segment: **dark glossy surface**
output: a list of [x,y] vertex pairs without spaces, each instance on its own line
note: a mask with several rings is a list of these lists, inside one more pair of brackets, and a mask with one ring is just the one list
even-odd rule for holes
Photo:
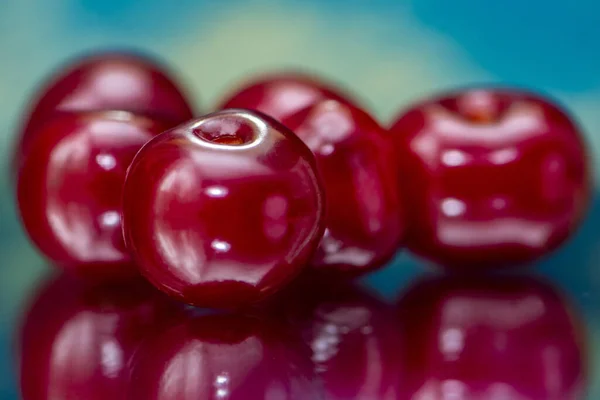
[[18,340],[18,360],[21,395],[23,400],[49,400],[54,399],[77,400],[131,400],[127,395],[130,369],[129,362],[141,339],[155,329],[155,321],[165,322],[170,315],[175,315],[177,309],[164,295],[145,283],[137,281],[121,286],[108,286],[90,287],[66,275],[62,275],[44,282],[43,286],[37,291],[25,316]]
[[283,293],[282,299],[276,303],[281,309],[281,315],[290,325],[302,335],[303,339],[312,351],[313,368],[323,387],[325,400],[341,400],[396,399],[398,394],[403,391],[402,380],[404,373],[402,363],[403,351],[399,344],[400,332],[391,312],[391,307],[359,287],[347,285],[323,282],[318,284],[311,280],[297,284]]
[[208,307],[238,307],[263,299],[285,285],[301,271],[318,244],[323,232],[324,197],[313,154],[293,133],[275,121],[244,110],[228,110],[203,117],[175,128],[149,142],[136,156],[126,178],[124,197],[124,229],[126,240],[140,266],[142,273],[160,289],[185,302]]
[[587,351],[583,326],[572,308],[554,288],[534,278],[505,277],[470,278],[458,276],[425,279],[412,286],[399,301],[397,315],[402,328],[402,348],[406,349],[405,368],[407,372],[402,399],[432,399],[491,400],[508,399],[531,400],[576,400],[585,398]]
[[213,313],[206,310],[182,307],[140,280],[117,285],[92,286],[65,275],[48,280],[36,291],[22,319],[17,341],[20,390],[24,400],[76,399],[177,400],[197,399],[390,400],[581,400],[587,397],[587,363],[593,349],[586,342],[587,332],[576,309],[554,287],[534,276],[490,276],[486,277],[438,276],[422,277],[401,293],[396,304],[386,303],[358,287],[313,280],[300,281],[278,295],[268,306],[251,311],[255,316]]
[[57,114],[40,127],[38,134],[31,141],[32,147],[19,173],[17,189],[18,203],[21,219],[30,238],[44,255],[60,266],[87,276],[107,278],[114,278],[136,274],[136,269],[129,265],[130,257],[124,246],[121,225],[121,196],[126,171],[135,154],[147,140],[172,126],[164,122],[134,115],[123,111],[66,113]]
[[307,74],[291,73],[277,73],[257,77],[248,81],[223,101],[217,109],[236,108],[244,108],[262,112],[280,121],[309,106],[323,99],[333,99],[344,103],[348,96],[329,84]]
[[295,335],[289,335],[283,327],[271,321],[232,315],[212,315],[187,319],[146,340],[132,363],[132,380],[127,399],[136,400],[207,400],[266,399],[289,400],[317,400],[321,398],[317,383],[312,374],[308,349],[295,339]]
[[404,211],[401,206],[397,188],[398,175],[395,166],[396,161],[391,140],[373,118],[359,108],[333,100],[323,100],[285,119],[281,122],[295,132],[315,154],[319,171],[324,181],[327,201],[326,212],[326,231],[317,252],[310,263],[319,272],[338,274],[357,275],[382,266],[394,255],[404,235]]
[[483,267],[521,263],[535,259],[553,250],[568,238],[578,226],[586,211],[590,189],[590,181],[587,155],[577,128],[563,111],[536,95],[516,91],[489,89],[473,89],[429,101],[414,107],[400,118],[391,129],[391,134],[396,143],[401,174],[401,191],[405,195],[409,221],[408,247],[417,254],[437,263],[462,268]]

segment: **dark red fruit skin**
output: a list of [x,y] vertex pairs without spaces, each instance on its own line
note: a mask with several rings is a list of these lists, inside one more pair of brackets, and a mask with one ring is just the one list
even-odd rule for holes
[[408,373],[402,398],[407,400],[421,397],[433,400],[441,400],[454,397],[466,400],[484,400],[500,398],[531,400],[578,400],[586,397],[586,350],[583,327],[574,310],[553,287],[533,277],[490,276],[481,277],[453,276],[423,279],[415,284],[403,295],[398,304],[397,314],[402,328],[402,339],[407,352],[405,369]]
[[386,132],[369,114],[355,106],[333,100],[323,100],[281,121],[284,125],[294,131],[315,154],[319,171],[324,181],[327,201],[326,216],[326,231],[318,249],[310,264],[318,272],[343,276],[355,276],[379,268],[392,258],[404,238],[405,218],[397,188],[398,176],[396,166],[397,161],[393,149],[393,144]]
[[95,112],[73,112],[57,114],[40,126],[38,134],[32,141],[32,147],[20,170],[17,185],[18,206],[22,222],[31,240],[44,255],[59,266],[81,275],[95,279],[119,279],[137,274],[137,269],[131,265],[131,260],[123,241],[121,225],[121,195],[127,169],[136,152],[152,137],[171,127],[170,123],[138,116],[122,111],[99,111]]
[[262,300],[283,287],[302,271],[318,244],[323,232],[324,196],[314,157],[308,148],[288,129],[268,117],[245,110],[225,110],[183,124],[153,139],[137,154],[128,172],[124,192],[124,237],[142,272],[155,286],[181,301],[202,307],[237,308]]
[[271,304],[273,314],[278,315],[297,331],[301,333],[303,340],[312,350],[313,368],[323,387],[326,400],[343,400],[394,399],[403,389],[403,378],[405,374],[402,368],[403,350],[400,346],[400,333],[394,315],[392,307],[357,286],[337,281],[322,279],[315,280],[313,276],[307,274],[302,276],[286,289]]
[[17,170],[30,145],[30,141],[43,123],[56,112],[67,111],[123,110],[171,121],[173,126],[192,118],[193,112],[190,103],[181,87],[166,68],[151,58],[131,53],[119,52],[106,52],[83,57],[70,63],[55,73],[54,77],[41,88],[39,96],[32,102],[28,116],[18,139],[13,167]]
[[217,108],[218,110],[236,108],[250,109],[264,113],[280,121],[317,102],[326,99],[331,99],[346,103],[349,95],[309,74],[296,72],[281,72],[256,77],[247,81],[236,90],[225,98]]
[[132,378],[128,393],[128,400],[209,400],[266,399],[289,400],[318,400],[322,398],[319,388],[312,374],[308,351],[283,325],[273,321],[251,317],[216,314],[182,319],[180,323],[170,325],[157,334],[147,337],[132,361]]
[[522,91],[506,89],[471,89],[457,92],[418,104],[402,115],[391,127],[391,136],[395,142],[400,172],[400,188],[405,197],[409,226],[407,245],[413,252],[435,263],[455,268],[468,269],[515,265],[532,261],[555,249],[573,233],[583,218],[588,206],[592,181],[587,152],[578,128],[563,110],[540,96]]
[[130,400],[126,395],[130,370],[129,362],[143,337],[156,328],[157,321],[164,323],[182,312],[175,303],[143,281],[132,281],[122,284],[91,286],[68,275],[64,274],[49,280],[36,292],[31,305],[25,315],[19,336],[18,357],[20,387],[23,400],[77,399],[96,400]]

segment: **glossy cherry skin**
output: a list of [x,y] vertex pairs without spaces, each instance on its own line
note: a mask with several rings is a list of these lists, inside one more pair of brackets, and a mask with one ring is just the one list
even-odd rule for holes
[[41,90],[38,98],[32,102],[27,120],[22,130],[15,156],[15,167],[20,166],[21,159],[27,152],[30,140],[37,130],[38,126],[58,111],[124,110],[153,117],[169,120],[175,125],[192,118],[193,113],[191,105],[180,86],[163,66],[148,57],[129,53],[110,52],[97,54],[79,59],[63,67]]
[[310,264],[319,272],[338,275],[358,275],[382,266],[394,255],[404,236],[404,215],[397,188],[398,179],[392,142],[382,127],[369,115],[357,107],[332,100],[323,100],[283,120],[282,123],[295,132],[315,154],[319,171],[324,181],[327,201],[326,212],[326,231],[317,251]]
[[323,387],[326,400],[345,400],[396,399],[396,395],[402,390],[402,379],[405,374],[402,368],[403,351],[400,347],[399,332],[391,307],[357,286],[337,283],[326,280],[312,281],[309,275],[309,279],[299,278],[290,288],[283,291],[279,300],[273,302],[290,325],[302,335],[304,341],[312,350],[313,367]]
[[116,279],[137,274],[137,269],[130,265],[131,260],[123,241],[121,225],[121,196],[127,168],[136,153],[150,138],[171,127],[169,123],[134,115],[127,112],[100,111],[96,112],[73,112],[57,114],[45,122],[39,129],[39,133],[32,141],[32,147],[20,170],[17,187],[18,204],[21,220],[31,240],[45,256],[61,267],[71,270],[78,274],[95,279]]
[[316,248],[323,233],[324,195],[312,153],[292,132],[270,118],[246,110],[225,110],[188,122],[162,134],[146,144],[136,156],[127,174],[124,192],[124,237],[142,272],[155,286],[182,301],[204,307],[240,307],[263,299],[284,286],[301,271]]
[[342,102],[346,102],[349,96],[331,85],[308,74],[290,72],[286,73],[277,73],[256,77],[248,81],[223,101],[217,109],[242,108],[258,111],[268,115],[280,121],[317,102],[324,99],[332,99]]
[[25,317],[19,340],[19,360],[20,387],[23,400],[79,399],[94,400],[130,400],[126,395],[130,371],[129,361],[143,337],[156,328],[156,321],[165,322],[169,316],[177,314],[177,307],[169,298],[142,281],[129,282],[125,285],[89,286],[66,275],[47,281],[37,293]]
[[555,249],[571,235],[585,215],[590,195],[590,171],[585,147],[577,127],[561,109],[537,95],[508,89],[471,89],[428,101],[414,107],[398,119],[390,130],[395,142],[401,175],[400,188],[405,197],[409,223],[407,246],[415,253],[439,264],[463,269],[513,265],[531,261]]
[[457,276],[426,279],[415,284],[400,300],[397,313],[403,333],[402,338],[407,353],[405,369],[407,375],[402,399],[426,398],[433,400],[457,399],[466,400],[516,399],[523,400],[577,400],[585,398],[586,368],[584,336],[582,326],[574,311],[550,285],[533,278],[507,276],[474,278]]
[[128,400],[209,400],[266,399],[289,400],[317,400],[322,398],[310,368],[309,353],[305,347],[276,323],[248,317],[229,315],[206,315],[183,321],[167,328],[158,334],[147,338],[134,358]]

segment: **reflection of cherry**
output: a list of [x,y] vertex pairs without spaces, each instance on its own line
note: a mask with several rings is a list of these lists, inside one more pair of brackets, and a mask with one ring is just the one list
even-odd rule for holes
[[266,399],[289,400],[316,400],[320,398],[311,370],[308,351],[286,333],[284,329],[272,322],[246,317],[227,315],[207,315],[184,319],[146,340],[134,358],[131,383],[128,394],[128,400],[209,400]]
[[539,96],[518,91],[481,89],[465,91],[427,101],[414,107],[398,119],[391,129],[401,173],[400,184],[406,198],[410,231],[407,235],[407,247],[416,253],[439,264],[457,268],[478,268],[527,262],[543,255],[556,248],[570,236],[584,216],[589,201],[590,185],[588,158],[579,130],[564,111]]
[[87,287],[70,277],[63,275],[46,283],[36,296],[26,316],[20,336],[20,383],[23,400],[77,399],[82,400],[128,400],[125,391],[127,384],[128,362],[142,337],[152,330],[157,319],[163,320],[177,309],[167,298],[143,282],[132,282],[118,286]]
[[400,300],[397,311],[402,328],[402,340],[407,353],[405,361],[406,381],[402,399],[426,398],[433,400],[457,399],[476,400],[516,399],[523,400],[580,400],[585,390],[585,371],[583,333],[571,310],[552,287],[532,278],[507,277],[467,278],[461,276],[435,278],[418,282]]
[[396,399],[395,395],[402,389],[400,379],[404,373],[400,370],[401,350],[398,344],[398,332],[389,307],[357,287],[348,285],[328,285],[316,286],[315,282],[302,282],[285,291],[277,305],[291,325],[301,332],[304,340],[312,348],[312,358],[315,370],[324,387],[326,400],[337,400],[356,399],[360,400],[381,399]]

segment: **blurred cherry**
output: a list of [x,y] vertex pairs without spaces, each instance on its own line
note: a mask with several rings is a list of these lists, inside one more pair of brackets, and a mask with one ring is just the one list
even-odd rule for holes
[[134,156],[148,140],[171,127],[170,123],[158,119],[148,118],[124,111],[92,111],[88,112],[64,112],[47,119],[39,129],[39,135],[32,139],[32,147],[19,172],[17,184],[17,194],[19,213],[27,234],[40,251],[56,265],[87,277],[97,278],[120,279],[138,274],[137,268],[132,266],[130,255],[125,247],[121,225],[122,193],[126,172]]
[[308,351],[278,323],[257,318],[232,315],[214,314],[188,317],[166,327],[159,333],[148,338],[142,345],[134,358],[131,383],[128,394],[128,400],[211,400],[266,399],[289,400],[317,400],[321,397],[312,374]]
[[398,176],[396,169],[397,160],[393,151],[393,144],[386,132],[368,113],[356,106],[333,100],[324,100],[302,110],[288,118],[283,119],[282,123],[297,134],[315,155],[319,172],[324,182],[326,198],[326,230],[318,249],[311,261],[311,266],[321,273],[337,276],[357,276],[381,267],[393,257],[404,238],[405,228],[405,213],[397,190]]
[[395,144],[400,175],[400,189],[406,203],[408,226],[407,247],[416,254],[443,266],[458,269],[478,269],[526,263],[545,255],[555,249],[571,236],[583,219],[588,207],[592,185],[590,162],[580,129],[566,111],[544,97],[519,90],[475,88],[437,97],[415,105],[395,122],[390,131]]
[[416,283],[399,301],[397,313],[402,329],[402,339],[407,356],[405,360],[406,382],[401,399],[445,400],[450,399],[473,400],[579,400],[584,398],[586,369],[584,334],[581,324],[574,311],[550,285],[529,277],[475,277],[458,276],[430,278]]
[[173,126],[193,117],[193,111],[191,105],[180,85],[176,82],[171,72],[158,62],[149,57],[127,52],[103,52],[73,60],[61,68],[41,87],[37,96],[31,103],[29,113],[18,139],[14,162],[16,170],[28,152],[31,139],[37,134],[39,126],[55,113],[63,111],[87,111],[122,110],[170,121]]
[[248,80],[221,102],[217,109],[238,108],[243,108],[261,112],[281,121],[299,111],[316,103],[321,100],[330,99],[345,103],[350,97],[332,85],[310,74],[295,72],[280,72],[253,77]]
[[70,62],[54,73],[53,77],[42,87],[37,98],[32,104],[26,131],[43,121],[55,111],[76,111],[123,110],[168,119],[177,124],[193,117],[192,108],[181,85],[176,80],[172,72],[159,62],[149,57],[134,53],[120,52],[103,52],[80,58]]
[[19,338],[19,366],[21,394],[24,400],[119,400],[128,400],[125,391],[129,375],[128,363],[140,340],[154,328],[157,320],[164,321],[178,313],[179,308],[165,296],[142,281],[133,281],[119,285],[88,286],[64,274],[47,282],[34,296],[31,308],[27,311]]

